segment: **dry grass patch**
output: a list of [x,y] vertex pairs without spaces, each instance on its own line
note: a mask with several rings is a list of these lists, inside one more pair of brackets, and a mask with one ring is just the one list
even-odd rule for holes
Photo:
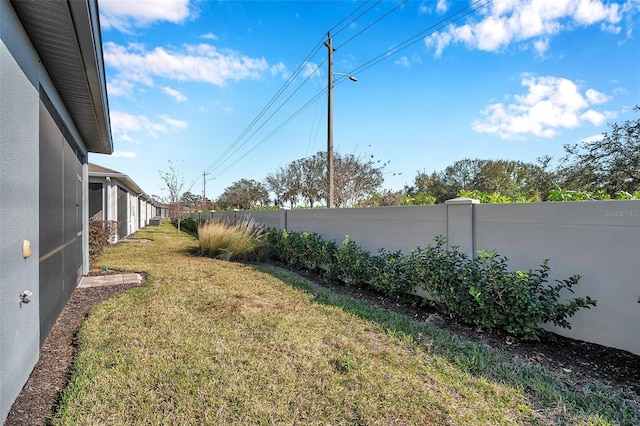
[[[110,246],[101,260],[115,268],[148,272],[148,285],[116,297],[94,309],[81,330],[79,355],[74,366],[73,376],[54,420],[55,424],[363,424],[370,425],[417,424],[552,424],[559,416],[519,388],[473,374],[432,348],[433,336],[411,334],[384,318],[365,317],[363,313],[329,300],[327,295],[308,292],[309,283],[297,276],[273,267],[254,267],[188,255],[198,242],[166,225],[140,234],[140,238],[153,238],[153,244]],[[595,417],[570,411],[561,418],[570,421],[592,422]]]

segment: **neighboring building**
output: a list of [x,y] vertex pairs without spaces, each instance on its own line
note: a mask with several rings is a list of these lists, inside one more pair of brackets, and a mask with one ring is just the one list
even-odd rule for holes
[[127,175],[104,167],[89,163],[88,169],[89,183],[89,217],[93,219],[118,221],[120,224],[116,238],[111,241],[114,242],[127,236],[148,225],[151,218],[158,215],[156,205],[147,194],[143,192],[137,184]]
[[111,154],[113,149],[110,127],[97,0],[77,1],[56,0],[38,1],[0,0],[0,422],[4,420],[38,360],[40,348],[81,277],[88,272],[88,228],[89,210],[87,157],[89,152]]
[[157,203],[156,206],[156,212],[155,214],[156,218],[167,218],[168,216],[169,206],[166,204],[161,203]]

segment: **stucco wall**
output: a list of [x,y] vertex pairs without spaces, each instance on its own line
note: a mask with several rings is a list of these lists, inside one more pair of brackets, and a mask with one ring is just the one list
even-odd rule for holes
[[340,243],[347,234],[352,241],[374,254],[381,248],[389,250],[405,250],[430,244],[437,235],[446,235],[446,207],[442,205],[420,207],[384,207],[360,209],[328,209],[292,210],[287,212],[287,229],[297,231],[312,231],[318,233],[327,239],[334,239]]
[[[40,163],[48,158],[40,158],[40,90],[44,91],[69,132],[72,139],[78,142],[80,155],[86,157],[86,147],[29,39],[9,2],[0,0],[0,100],[0,227],[0,420],[4,420],[38,359],[40,347],[41,321],[39,261],[41,257],[39,203],[41,191],[47,188],[40,188]],[[80,271],[85,271],[88,246],[87,230],[83,227],[83,234],[81,239],[83,260]],[[25,259],[22,255],[22,245],[25,240],[31,241],[32,255]],[[28,304],[21,304],[19,296],[25,289],[33,293]],[[88,205],[85,198],[82,204],[83,217],[88,215]],[[86,165],[82,165],[81,178],[86,179]],[[86,197],[86,187],[82,192]]]
[[[13,9],[6,1],[0,1],[0,100],[0,230],[0,420],[4,420],[15,398],[30,374],[39,356],[39,308],[38,297],[39,275],[39,216],[38,212],[39,194],[38,136],[39,98],[38,83],[41,70],[29,41],[14,13]],[[32,256],[24,260],[22,254],[22,247],[24,239],[32,243]],[[26,289],[33,293],[30,304],[20,304],[19,296]]]

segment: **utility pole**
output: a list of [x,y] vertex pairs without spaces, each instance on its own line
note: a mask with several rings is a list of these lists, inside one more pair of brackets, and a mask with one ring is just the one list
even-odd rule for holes
[[201,210],[205,211],[206,201],[206,177],[207,173],[205,172],[203,172],[203,193]]
[[327,164],[328,186],[328,195],[327,204],[328,208],[334,208],[334,192],[333,141],[333,78],[333,54],[334,50],[332,44],[332,39],[329,31],[327,34],[328,41],[324,43],[328,50],[328,105],[327,148],[327,152],[328,160]]

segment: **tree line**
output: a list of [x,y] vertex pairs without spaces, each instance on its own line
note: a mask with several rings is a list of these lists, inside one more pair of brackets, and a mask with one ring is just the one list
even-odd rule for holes
[[[543,156],[532,162],[498,159],[464,159],[457,161],[440,171],[418,171],[411,184],[398,191],[382,189],[387,162],[376,160],[371,156],[335,153],[334,157],[335,205],[339,207],[417,205],[437,204],[461,195],[492,197],[494,201],[543,201],[558,199],[558,191],[572,190],[587,194],[596,194],[597,198],[630,198],[640,190],[640,118],[611,124],[600,140],[564,146],[565,156],[554,165],[550,156]],[[319,152],[314,155],[296,160],[272,172],[261,182],[250,179],[242,179],[227,187],[217,199],[205,207],[221,210],[235,208],[241,209],[293,207],[302,206],[312,208],[323,205],[328,193],[327,164],[327,152]],[[202,208],[202,198],[188,192],[182,196],[183,204],[192,208]],[[640,114],[640,105],[633,109]]]

